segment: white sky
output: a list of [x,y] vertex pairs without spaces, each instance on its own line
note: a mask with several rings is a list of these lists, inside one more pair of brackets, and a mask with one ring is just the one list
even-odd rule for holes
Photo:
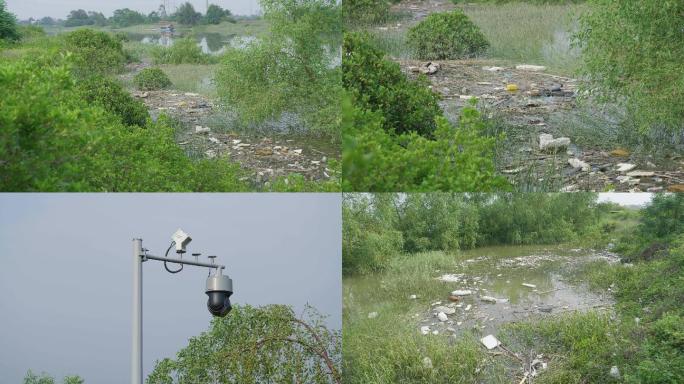
[[[37,19],[47,16],[65,19],[71,10],[82,9],[89,11],[103,12],[107,17],[111,16],[114,10],[124,8],[129,8],[147,15],[152,11],[158,9],[163,0],[117,0],[113,1],[103,0],[6,0],[8,10],[20,19],[27,19],[31,17]],[[210,0],[209,4],[217,4],[225,9],[229,9],[233,14],[244,15],[257,14],[259,10],[258,0]],[[188,1],[192,3],[197,11],[205,14],[206,8],[206,0],[174,0],[176,6]]]
[[650,202],[654,195],[650,193],[599,193],[599,202],[604,202],[608,201],[620,204],[621,205],[636,205],[643,206]]

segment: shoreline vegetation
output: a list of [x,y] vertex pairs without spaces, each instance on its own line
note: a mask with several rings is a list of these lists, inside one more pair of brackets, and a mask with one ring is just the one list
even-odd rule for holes
[[[637,209],[606,203],[597,204],[595,194],[384,194],[362,195],[345,194],[343,248],[344,278],[343,357],[344,377],[351,382],[377,383],[394,382],[429,383],[467,382],[502,383],[519,382],[534,372],[534,383],[639,382],[679,382],[684,376],[684,361],[680,333],[684,324],[680,302],[684,294],[680,283],[684,257],[684,196],[677,194],[657,195],[647,207]],[[517,292],[503,281],[518,275],[529,281],[541,268],[559,276],[564,287],[576,286],[588,293],[613,300],[594,308],[576,310],[535,304],[539,298],[556,293],[537,294],[522,285],[522,296],[504,297],[503,292]],[[530,306],[530,316],[501,322],[495,319],[469,320],[473,315],[512,305]],[[489,304],[463,296],[459,306],[447,299],[448,293],[462,286],[475,289],[472,298],[488,295],[515,301],[509,304]],[[489,351],[481,345],[481,326],[491,330],[496,323],[494,334],[503,347]],[[451,312],[446,330],[435,316],[434,308]],[[598,259],[583,257],[583,253],[600,255]],[[449,277],[451,284],[438,280],[440,275]],[[552,260],[564,254],[561,264]],[[506,267],[494,268],[493,260]]]

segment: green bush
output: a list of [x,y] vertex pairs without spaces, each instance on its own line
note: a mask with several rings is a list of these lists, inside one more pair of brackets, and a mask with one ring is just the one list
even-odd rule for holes
[[422,75],[417,81],[411,81],[402,73],[399,65],[395,63],[384,59],[383,52],[373,47],[367,34],[355,33],[348,33],[344,35],[343,50],[343,85],[353,98],[355,103],[363,109],[380,112],[383,118],[382,125],[386,131],[398,134],[414,132],[427,137],[431,136],[435,128],[435,117],[441,115],[441,110],[438,104],[439,97],[428,88],[429,81]]
[[343,16],[347,24],[367,24],[384,22],[388,18],[390,11],[390,3],[386,0],[346,0],[342,2]]
[[23,25],[18,27],[18,31],[21,37],[21,40],[28,40],[42,37],[47,36],[43,28],[39,26],[33,25]]
[[149,91],[147,90],[158,90],[166,88],[172,85],[171,81],[165,73],[159,68],[145,68],[137,74],[134,78],[134,83],[139,90]]
[[684,127],[684,59],[682,20],[684,9],[684,1],[638,0],[591,0],[590,11],[581,18],[581,29],[576,38],[583,52],[584,72],[592,81],[591,90],[605,99],[625,104],[629,112],[629,121],[624,124],[625,129],[636,130],[643,134],[653,130],[670,132],[669,138],[681,138]]
[[407,37],[407,43],[414,51],[417,57],[424,60],[459,59],[473,57],[484,52],[489,47],[489,43],[478,27],[460,10],[446,13],[433,13],[409,30]]
[[106,33],[89,29],[80,29],[76,31],[68,33],[65,37],[65,49],[71,53],[71,59],[74,65],[75,72],[78,76],[87,77],[92,74],[110,74],[122,72],[126,60],[121,41]]
[[496,175],[494,166],[493,157],[496,138],[484,136],[486,125],[475,108],[464,108],[458,126],[454,126],[441,116],[436,118],[437,127],[434,133],[434,139],[428,139],[413,132],[397,135],[387,132],[384,127],[384,120],[381,114],[353,107],[346,102],[344,113],[343,130],[343,182],[342,187],[344,191],[471,191],[487,191],[508,189],[508,184],[504,178]]
[[0,89],[6,92],[0,100],[0,162],[0,191],[226,191],[245,190],[246,186],[238,180],[242,175],[237,165],[221,160],[192,161],[175,142],[175,130],[164,117],[144,128],[123,125],[118,118],[96,104],[89,103],[82,98],[68,66],[28,58],[13,62],[0,62]]
[[175,40],[171,47],[156,47],[151,52],[155,64],[208,64],[216,62],[217,59],[208,54],[204,54],[200,48],[192,37],[188,37],[181,39]]
[[140,127],[145,127],[149,115],[144,104],[133,97],[116,82],[101,76],[94,76],[77,83],[81,96],[86,102],[96,104],[100,106],[107,111],[120,117],[121,121],[126,125],[136,125]]

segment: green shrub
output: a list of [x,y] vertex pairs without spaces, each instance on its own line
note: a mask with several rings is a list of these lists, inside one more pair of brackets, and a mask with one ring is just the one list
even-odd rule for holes
[[380,113],[356,108],[346,103],[343,124],[343,182],[342,187],[344,191],[472,191],[486,191],[507,189],[508,185],[505,179],[496,175],[494,166],[493,157],[496,138],[484,136],[485,124],[475,108],[464,108],[460,120],[459,126],[454,126],[441,116],[436,118],[436,128],[433,140],[423,137],[414,132],[397,135],[388,132],[384,127],[384,119]]
[[459,59],[473,57],[484,52],[490,46],[485,37],[477,26],[460,10],[446,13],[433,13],[409,30],[407,37],[407,43],[414,51],[418,58],[426,60]]
[[133,97],[116,82],[101,76],[94,76],[77,83],[82,97],[86,102],[96,104],[100,106],[107,111],[120,117],[122,122],[127,125],[136,125],[140,127],[145,127],[149,115],[145,105]]
[[216,62],[217,59],[208,54],[204,54],[200,48],[192,37],[188,37],[181,39],[175,40],[171,47],[156,47],[151,52],[155,64],[208,64]]
[[398,64],[384,59],[383,52],[373,47],[367,34],[353,33],[348,33],[344,35],[343,50],[343,85],[353,98],[355,103],[363,109],[380,112],[383,118],[382,125],[386,131],[398,134],[414,132],[424,136],[431,136],[435,128],[435,117],[441,115],[441,110],[438,104],[439,97],[428,88],[429,81],[422,75],[417,81],[410,81],[402,72]]
[[384,21],[388,18],[390,10],[390,3],[386,0],[346,0],[342,2],[343,16],[347,24],[363,24],[380,23]]
[[65,37],[65,49],[72,54],[71,59],[74,65],[75,72],[78,76],[87,77],[92,74],[110,74],[117,73],[122,71],[126,60],[121,41],[104,32],[96,31],[89,29],[81,29],[68,33]]
[[166,88],[172,85],[171,81],[165,73],[159,68],[145,68],[137,74],[134,78],[134,83],[139,90],[149,91],[147,90],[158,90]]
[[119,119],[98,105],[83,100],[67,65],[52,65],[28,58],[14,62],[0,62],[0,89],[7,91],[0,100],[0,160],[2,170],[0,174],[0,191],[226,191],[245,190],[246,186],[238,180],[242,175],[237,165],[222,160],[210,161],[192,161],[175,142],[175,130],[163,116],[155,123],[150,122],[146,128],[124,126]]
[[590,11],[581,18],[581,30],[576,37],[583,53],[584,72],[593,82],[591,90],[605,99],[624,103],[629,111],[629,121],[624,124],[625,129],[637,130],[642,133],[654,130],[670,132],[669,139],[681,137],[684,130],[684,90],[684,50],[682,24],[684,1],[638,0],[592,0]]

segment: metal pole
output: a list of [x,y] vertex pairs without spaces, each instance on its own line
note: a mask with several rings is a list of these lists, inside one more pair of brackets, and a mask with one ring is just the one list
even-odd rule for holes
[[142,257],[142,239],[137,238],[133,240],[133,289],[132,328],[132,345],[131,368],[131,384],[143,384],[142,359]]
[[222,265],[214,264],[196,261],[179,259],[177,258],[163,257],[146,254],[145,259],[161,261],[166,261],[164,262],[172,263],[190,265],[211,268],[224,270],[226,266]]

